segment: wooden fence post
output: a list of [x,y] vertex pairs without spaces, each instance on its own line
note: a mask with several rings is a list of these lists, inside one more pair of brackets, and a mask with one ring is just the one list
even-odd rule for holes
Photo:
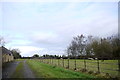
[[52,57],[51,59],[51,65],[52,63]]
[[84,64],[85,70],[87,70],[86,67],[86,60],[84,58]]
[[58,67],[59,65],[59,58],[58,60]]
[[52,60],[52,65],[53,63],[53,58]]
[[76,70],[76,57],[75,60],[75,66],[74,70]]
[[64,58],[63,60],[63,68],[64,66]]
[[120,79],[120,59],[118,59],[118,68],[119,66],[118,75]]
[[47,59],[47,64],[49,64],[49,59]]
[[98,73],[100,73],[100,70],[99,59],[97,59],[97,63]]
[[52,57],[51,59],[51,65],[52,63]]
[[69,68],[69,57],[68,59],[68,70]]

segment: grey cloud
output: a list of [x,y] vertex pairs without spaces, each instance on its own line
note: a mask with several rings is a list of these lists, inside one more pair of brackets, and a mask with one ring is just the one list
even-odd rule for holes
[[[51,13],[46,12],[48,8],[47,7],[46,11],[42,12],[37,11],[37,9],[39,4],[38,2],[38,5],[33,7],[30,5],[32,8],[31,10],[27,5],[27,8],[22,8],[19,3],[19,8],[17,11],[17,7],[15,10],[13,9],[8,10],[8,13],[5,13],[4,16],[4,26],[5,26],[4,30],[4,34],[6,33],[10,35],[11,37],[8,39],[12,40],[10,44],[9,42],[9,45],[14,46],[16,45],[21,47],[24,46],[33,46],[39,48],[43,48],[46,50],[42,50],[41,53],[43,54],[48,53],[53,54],[57,53],[57,54],[61,53],[62,54],[71,41],[74,36],[82,34],[89,35],[89,34],[95,36],[109,36],[115,32],[116,32],[117,28],[117,16],[115,12],[113,14],[112,10],[107,9],[109,8],[109,7],[113,9],[116,7],[110,7],[109,3],[108,2],[108,6],[101,6],[103,5],[99,3],[99,4],[94,3],[90,4],[85,4],[85,6],[81,8],[79,4],[75,3],[72,3],[59,10],[57,13],[57,11],[51,14]],[[9,6],[5,7],[4,7],[6,11]],[[34,53],[35,52],[30,52],[30,54]],[[29,12],[30,12],[30,14],[26,14]],[[16,7],[17,5],[13,6]],[[54,11],[53,9],[52,12]]]

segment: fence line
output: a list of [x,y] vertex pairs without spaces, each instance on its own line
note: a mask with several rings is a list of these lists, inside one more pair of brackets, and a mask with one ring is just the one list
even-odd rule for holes
[[[103,63],[100,63],[100,60],[89,60],[91,61],[84,59],[83,58],[81,62],[80,60],[78,64],[78,60],[80,59],[40,59],[41,62],[54,65],[56,66],[60,66],[65,68],[70,69],[71,66],[72,68],[72,69],[76,70],[81,69],[82,69],[82,68],[86,70],[90,70],[90,68],[94,68],[95,69],[96,67],[96,70],[93,71],[97,71],[99,73],[106,73],[102,70],[106,70],[111,72],[105,72],[111,74],[113,76],[111,73],[113,73],[110,71],[117,71],[114,73],[117,73],[117,76],[120,76],[120,60],[118,60],[118,63],[112,63],[114,64],[110,63],[105,63],[107,62]],[[107,69],[103,68],[103,65],[108,65],[106,67],[109,65],[111,66],[109,67],[113,66],[117,66],[118,69],[115,69],[105,68]],[[93,67],[94,66],[89,66],[92,65],[97,65]],[[92,62],[92,61],[96,61],[97,62]],[[73,60],[75,61],[72,61]],[[81,66],[78,66],[79,65]]]

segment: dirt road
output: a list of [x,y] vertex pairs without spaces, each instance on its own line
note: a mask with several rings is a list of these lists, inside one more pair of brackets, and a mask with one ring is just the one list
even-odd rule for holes
[[11,74],[12,75],[20,61],[15,61],[13,62],[8,63],[4,64],[6,65],[6,67],[2,69],[2,78],[10,78]]
[[[32,71],[26,63],[26,60],[22,61],[16,61],[5,64],[7,65],[4,69],[3,67],[2,74],[2,78],[12,78],[10,76],[15,74],[12,73],[15,73],[15,71],[19,63],[22,62],[23,64],[23,70],[21,70],[23,75],[25,76],[22,78],[35,78],[35,77]],[[16,75],[18,73],[20,72],[16,72]],[[15,78],[17,78],[16,76]]]
[[23,69],[24,78],[35,78],[35,77],[33,73],[27,64],[26,65],[26,60],[24,60],[24,71]]

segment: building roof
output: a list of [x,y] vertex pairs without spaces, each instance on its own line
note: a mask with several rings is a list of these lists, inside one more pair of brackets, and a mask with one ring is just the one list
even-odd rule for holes
[[9,50],[3,46],[1,47],[0,48],[2,48],[2,54],[12,54],[10,50]]

